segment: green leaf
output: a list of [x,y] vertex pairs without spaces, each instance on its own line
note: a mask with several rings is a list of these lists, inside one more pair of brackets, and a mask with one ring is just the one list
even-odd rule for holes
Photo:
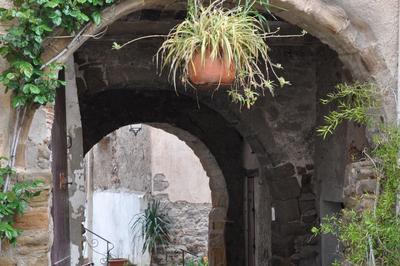
[[39,87],[33,84],[28,83],[23,86],[23,91],[24,93],[39,94],[41,91]]
[[56,26],[60,26],[62,22],[62,17],[61,17],[62,15],[60,10],[56,10],[50,14],[49,17]]
[[101,13],[97,11],[96,11],[92,13],[92,17],[93,21],[96,25],[99,25],[101,22]]
[[14,77],[16,77],[14,73],[8,73],[6,76],[7,79],[12,80],[16,78]]
[[13,63],[13,66],[18,69],[20,73],[25,75],[28,79],[29,78],[32,76],[33,72],[33,67],[29,62],[25,61],[17,61]]
[[47,1],[47,4],[46,2],[45,7],[48,7],[53,9],[58,6],[59,6],[59,2],[57,1]]

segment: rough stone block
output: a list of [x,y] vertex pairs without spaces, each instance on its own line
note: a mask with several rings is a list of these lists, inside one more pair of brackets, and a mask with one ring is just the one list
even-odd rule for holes
[[294,236],[290,236],[282,237],[284,236],[280,236],[278,237],[273,237],[272,240],[272,252],[275,256],[276,255],[284,257],[287,257],[294,253]]
[[18,265],[23,265],[23,266],[27,265],[32,266],[40,266],[49,265],[49,263],[47,253],[38,254],[38,253],[32,253],[27,256],[19,257],[18,260]]
[[276,220],[278,222],[288,222],[295,221],[300,219],[299,207],[298,200],[296,199],[290,199],[292,200],[279,201],[275,201],[273,204],[274,208],[275,206]]
[[270,179],[275,180],[280,180],[281,178],[290,177],[294,175],[295,173],[295,167],[290,163],[287,163],[283,164],[273,168],[267,169],[267,174]]
[[283,178],[278,181],[274,182],[272,182],[271,187],[271,191],[273,198],[281,200],[285,200],[299,197],[300,195],[301,190],[296,177],[290,177],[288,178]]
[[17,247],[28,247],[43,246],[47,246],[49,242],[49,232],[46,230],[25,230],[27,231],[23,231],[22,235],[17,239]]
[[51,189],[47,187],[42,189],[40,194],[37,196],[31,199],[30,203],[29,201],[29,206],[34,207],[32,208],[41,207],[47,207],[49,203],[50,190]]
[[376,189],[377,184],[377,180],[375,179],[362,179],[364,180],[359,180],[356,184],[356,193],[359,195],[366,193],[374,193]]
[[315,200],[309,200],[305,201],[301,200],[299,201],[300,207],[300,212],[303,213],[309,210],[311,210],[316,208],[315,204]]
[[301,217],[301,221],[304,223],[313,223],[316,219],[318,216],[318,215],[315,209],[312,209],[308,210],[303,213],[302,213]]
[[0,265],[3,266],[17,266],[17,263],[15,259],[10,257],[6,257],[2,256],[1,258],[0,256]]
[[312,193],[302,193],[299,200],[302,201],[306,201],[315,200],[316,198],[316,196]]
[[41,207],[39,208],[33,208],[25,213],[25,214],[21,216],[17,216],[15,223],[15,226],[23,230],[38,229],[47,229],[49,225],[49,217],[48,208]]
[[280,228],[280,235],[286,236],[295,235],[299,235],[307,233],[305,232],[305,228],[304,227],[299,220],[294,222],[285,223],[281,223]]

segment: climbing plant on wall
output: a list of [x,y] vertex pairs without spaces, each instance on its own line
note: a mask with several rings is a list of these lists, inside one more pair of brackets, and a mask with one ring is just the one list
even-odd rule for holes
[[[12,244],[16,244],[16,238],[20,235],[21,231],[14,226],[14,216],[23,214],[28,205],[28,203],[31,198],[40,194],[40,190],[37,189],[43,182],[38,180],[34,181],[18,181],[16,178],[16,172],[11,167],[6,165],[7,159],[3,157],[0,157],[0,240],[7,239]],[[6,181],[6,176],[13,177],[11,189],[7,191],[3,191]]]
[[113,3],[114,0],[13,0],[13,7],[7,9],[3,8],[0,9],[0,18],[3,23],[5,22],[11,25],[7,30],[0,38],[1,42],[0,53],[2,57],[6,58],[9,64],[9,68],[0,75],[0,81],[5,87],[7,91],[12,91],[14,96],[12,102],[14,107],[23,106],[27,104],[45,104],[54,101],[55,90],[64,82],[58,79],[58,71],[63,67],[56,63],[48,62],[44,62],[41,57],[44,50],[43,45],[55,38],[66,38],[74,35],[88,22],[100,23],[101,16],[100,12],[104,7]]
[[[360,211],[344,209],[340,214],[324,217],[320,226],[312,228],[313,234],[334,234],[343,245],[343,260],[356,265],[398,265],[400,260],[400,218],[396,213],[397,196],[400,189],[400,166],[398,161],[400,148],[400,126],[374,125],[380,130],[373,138],[373,146],[369,153],[365,153],[366,159],[371,160],[375,168],[378,180],[376,189],[375,202],[372,208]],[[325,124],[318,129],[318,133],[325,138],[332,133],[340,123],[347,120],[366,125],[372,123],[374,110],[378,105],[375,85],[358,82],[354,84],[339,84],[334,93],[329,94],[327,99],[321,100],[323,104],[335,103],[337,107],[325,117]],[[340,262],[334,263],[341,266]]]
[[0,159],[0,186],[1,190],[0,197],[0,239],[7,239],[13,244],[21,231],[13,227],[15,214],[23,214],[29,200],[39,192],[32,192],[39,185],[40,181],[30,182],[19,182],[12,178],[16,176],[13,168],[16,156],[16,149],[27,108],[34,105],[43,105],[54,101],[56,88],[64,83],[59,79],[58,72],[63,66],[52,60],[47,62],[42,59],[45,44],[50,42],[55,38],[73,38],[90,21],[99,25],[101,18],[100,11],[106,6],[112,4],[114,0],[13,0],[11,8],[0,8],[0,20],[9,27],[0,35],[0,56],[6,59],[9,65],[8,69],[0,74],[0,82],[5,88],[6,92],[13,92],[12,105],[17,108],[17,114],[11,138],[10,156],[7,166],[3,166],[4,159]]

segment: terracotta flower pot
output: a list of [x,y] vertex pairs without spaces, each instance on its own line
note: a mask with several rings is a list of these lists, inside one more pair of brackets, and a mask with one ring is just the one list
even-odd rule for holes
[[108,266],[125,266],[128,261],[127,259],[121,258],[111,258],[113,259],[109,259]]
[[217,84],[225,85],[229,85],[233,83],[235,79],[235,67],[233,63],[228,62],[222,58],[210,59],[210,52],[206,52],[206,57],[203,62],[202,62],[200,53],[196,53],[193,58],[188,70],[189,78],[192,83],[196,85],[205,85],[209,84],[212,85],[219,85]]

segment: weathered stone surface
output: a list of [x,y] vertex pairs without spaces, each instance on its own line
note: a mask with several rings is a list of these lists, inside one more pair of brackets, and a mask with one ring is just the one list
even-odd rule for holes
[[281,223],[280,223],[279,227],[280,233],[281,235],[286,236],[301,235],[306,233],[303,224],[299,221],[291,221],[293,222]]
[[267,174],[268,172],[268,177],[272,178],[274,181],[293,176],[295,173],[295,169],[292,163],[286,163],[284,164],[271,169],[268,169]]
[[318,216],[318,215],[315,209],[311,209],[304,211],[301,216],[301,221],[304,223],[313,223],[316,219]]
[[49,224],[49,213],[48,208],[42,207],[38,207],[40,208],[33,208],[27,211],[26,212],[25,214],[21,216],[17,216],[17,217],[15,221],[15,226],[23,230],[41,229],[45,229],[48,228]]
[[375,193],[377,185],[377,180],[375,179],[362,179],[364,180],[359,180],[356,185],[356,193],[360,195],[364,193]]
[[299,220],[300,216],[298,201],[297,199],[289,199],[291,200],[279,201],[274,201],[273,206],[275,206],[276,217],[276,221],[279,222],[289,222]]
[[271,191],[272,195],[275,199],[282,200],[286,200],[296,198],[300,196],[300,188],[297,179],[294,177],[290,177],[288,178],[283,178],[278,181],[272,182],[271,185]]
[[153,187],[154,191],[162,191],[168,188],[169,184],[164,174],[156,174],[153,178]]
[[0,265],[5,266],[17,266],[17,261],[13,258],[9,257],[5,257],[1,256],[0,259]]
[[24,230],[22,234],[17,240],[17,247],[28,247],[43,246],[47,246],[49,245],[48,240],[49,242],[49,232],[46,230]]
[[[171,219],[171,225],[170,232],[172,243],[169,247],[176,250],[182,248],[201,257],[207,256],[208,247],[213,248],[219,248],[224,247],[224,221],[222,224],[222,228],[217,228],[208,230],[209,226],[209,220],[208,215],[210,212],[210,220],[216,219],[220,216],[226,217],[225,213],[220,213],[217,208],[211,215],[211,204],[199,204],[180,201],[178,202],[168,202],[168,213]],[[171,265],[180,263],[181,256],[167,251],[167,253],[160,251],[158,257],[164,257],[165,262],[159,259],[156,265]],[[225,210],[221,209],[220,211],[222,212]],[[217,220],[214,224],[218,224]]]
[[50,192],[50,188],[48,187],[46,188],[41,188],[41,191],[39,195],[31,199],[30,203],[29,201],[29,206],[33,208],[42,207],[48,207],[49,203]]
[[303,201],[305,200],[300,200],[299,203],[300,208],[300,212],[303,213],[309,210],[311,210],[316,208],[316,205],[315,200],[311,200]]

